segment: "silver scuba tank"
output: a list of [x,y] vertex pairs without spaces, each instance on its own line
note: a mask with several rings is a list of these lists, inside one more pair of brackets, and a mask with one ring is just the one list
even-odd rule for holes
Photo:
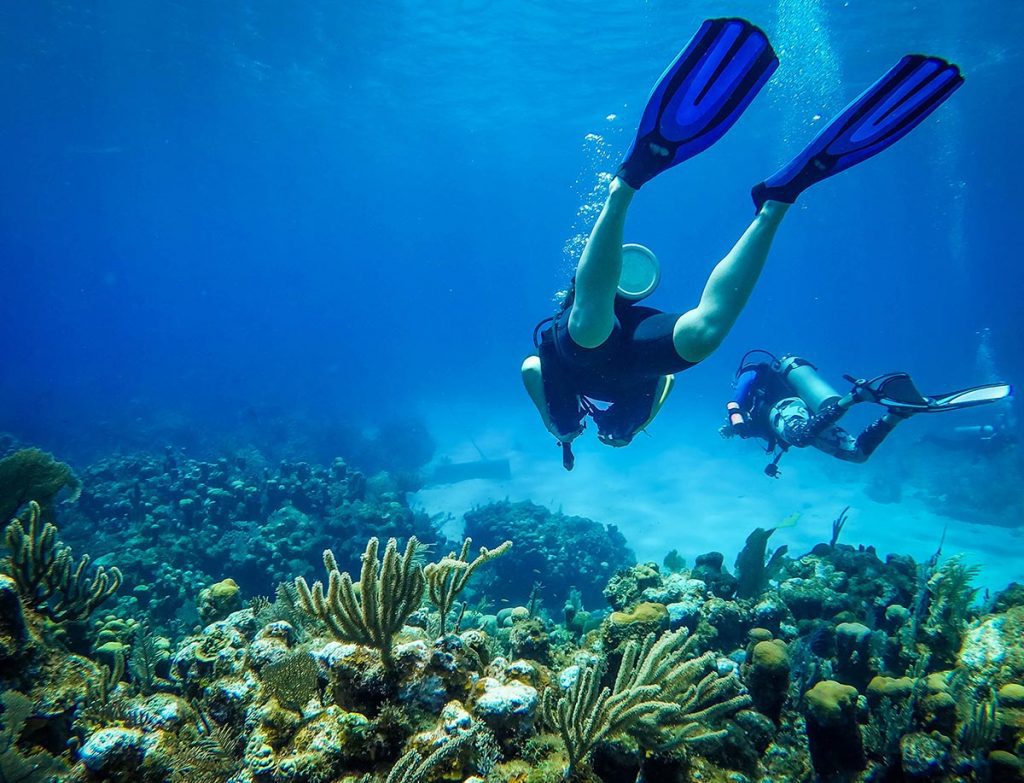
[[820,376],[815,366],[805,359],[795,356],[785,356],[779,362],[778,372],[797,396],[801,398],[812,413],[816,413],[828,402],[840,399],[841,395],[828,383]]

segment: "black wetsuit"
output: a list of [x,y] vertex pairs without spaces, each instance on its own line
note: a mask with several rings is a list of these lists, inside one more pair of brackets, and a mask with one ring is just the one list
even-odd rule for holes
[[[592,415],[602,436],[628,442],[649,419],[655,402],[654,396],[663,377],[686,370],[696,364],[682,359],[675,351],[672,335],[679,314],[667,313],[617,298],[615,309],[616,319],[611,335],[597,348],[585,349],[571,339],[568,329],[569,307],[559,313],[541,333],[538,346],[545,395],[551,420],[560,433],[568,435],[578,432],[586,415]],[[599,410],[591,400],[612,403],[606,410]]]

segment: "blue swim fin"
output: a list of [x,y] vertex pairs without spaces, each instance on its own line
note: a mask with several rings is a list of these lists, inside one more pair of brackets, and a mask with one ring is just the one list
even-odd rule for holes
[[768,199],[791,204],[808,187],[879,153],[907,134],[948,98],[964,81],[957,66],[939,58],[920,55],[907,55],[825,126],[802,152],[784,167],[753,189],[752,194],[758,212]]
[[649,98],[632,145],[616,175],[634,188],[638,188],[658,174],[705,150],[718,140],[735,122],[777,67],[778,60],[764,32],[746,20],[728,18],[706,20],[688,44],[662,75]]

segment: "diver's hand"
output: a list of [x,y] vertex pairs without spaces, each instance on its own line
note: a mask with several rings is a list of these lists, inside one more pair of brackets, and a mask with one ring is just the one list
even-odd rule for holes
[[585,428],[582,426],[574,432],[567,434],[562,434],[556,431],[557,430],[553,427],[548,427],[548,431],[561,443],[571,443],[582,434]]

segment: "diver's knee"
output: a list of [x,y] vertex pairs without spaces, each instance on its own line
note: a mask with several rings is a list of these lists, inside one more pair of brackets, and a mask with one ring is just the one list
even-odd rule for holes
[[531,355],[524,360],[521,367],[521,378],[524,386],[528,393],[533,397],[543,396],[543,382],[541,362],[539,357],[535,355]]
[[677,322],[673,335],[673,343],[678,355],[685,360],[691,362],[699,362],[711,355],[721,345],[729,331],[727,327],[714,319],[705,316],[689,317],[684,315]]
[[609,337],[614,329],[615,322],[613,313],[610,317],[599,316],[594,314],[585,314],[579,309],[574,307],[568,320],[568,334],[573,343],[585,349],[594,349],[600,347]]

